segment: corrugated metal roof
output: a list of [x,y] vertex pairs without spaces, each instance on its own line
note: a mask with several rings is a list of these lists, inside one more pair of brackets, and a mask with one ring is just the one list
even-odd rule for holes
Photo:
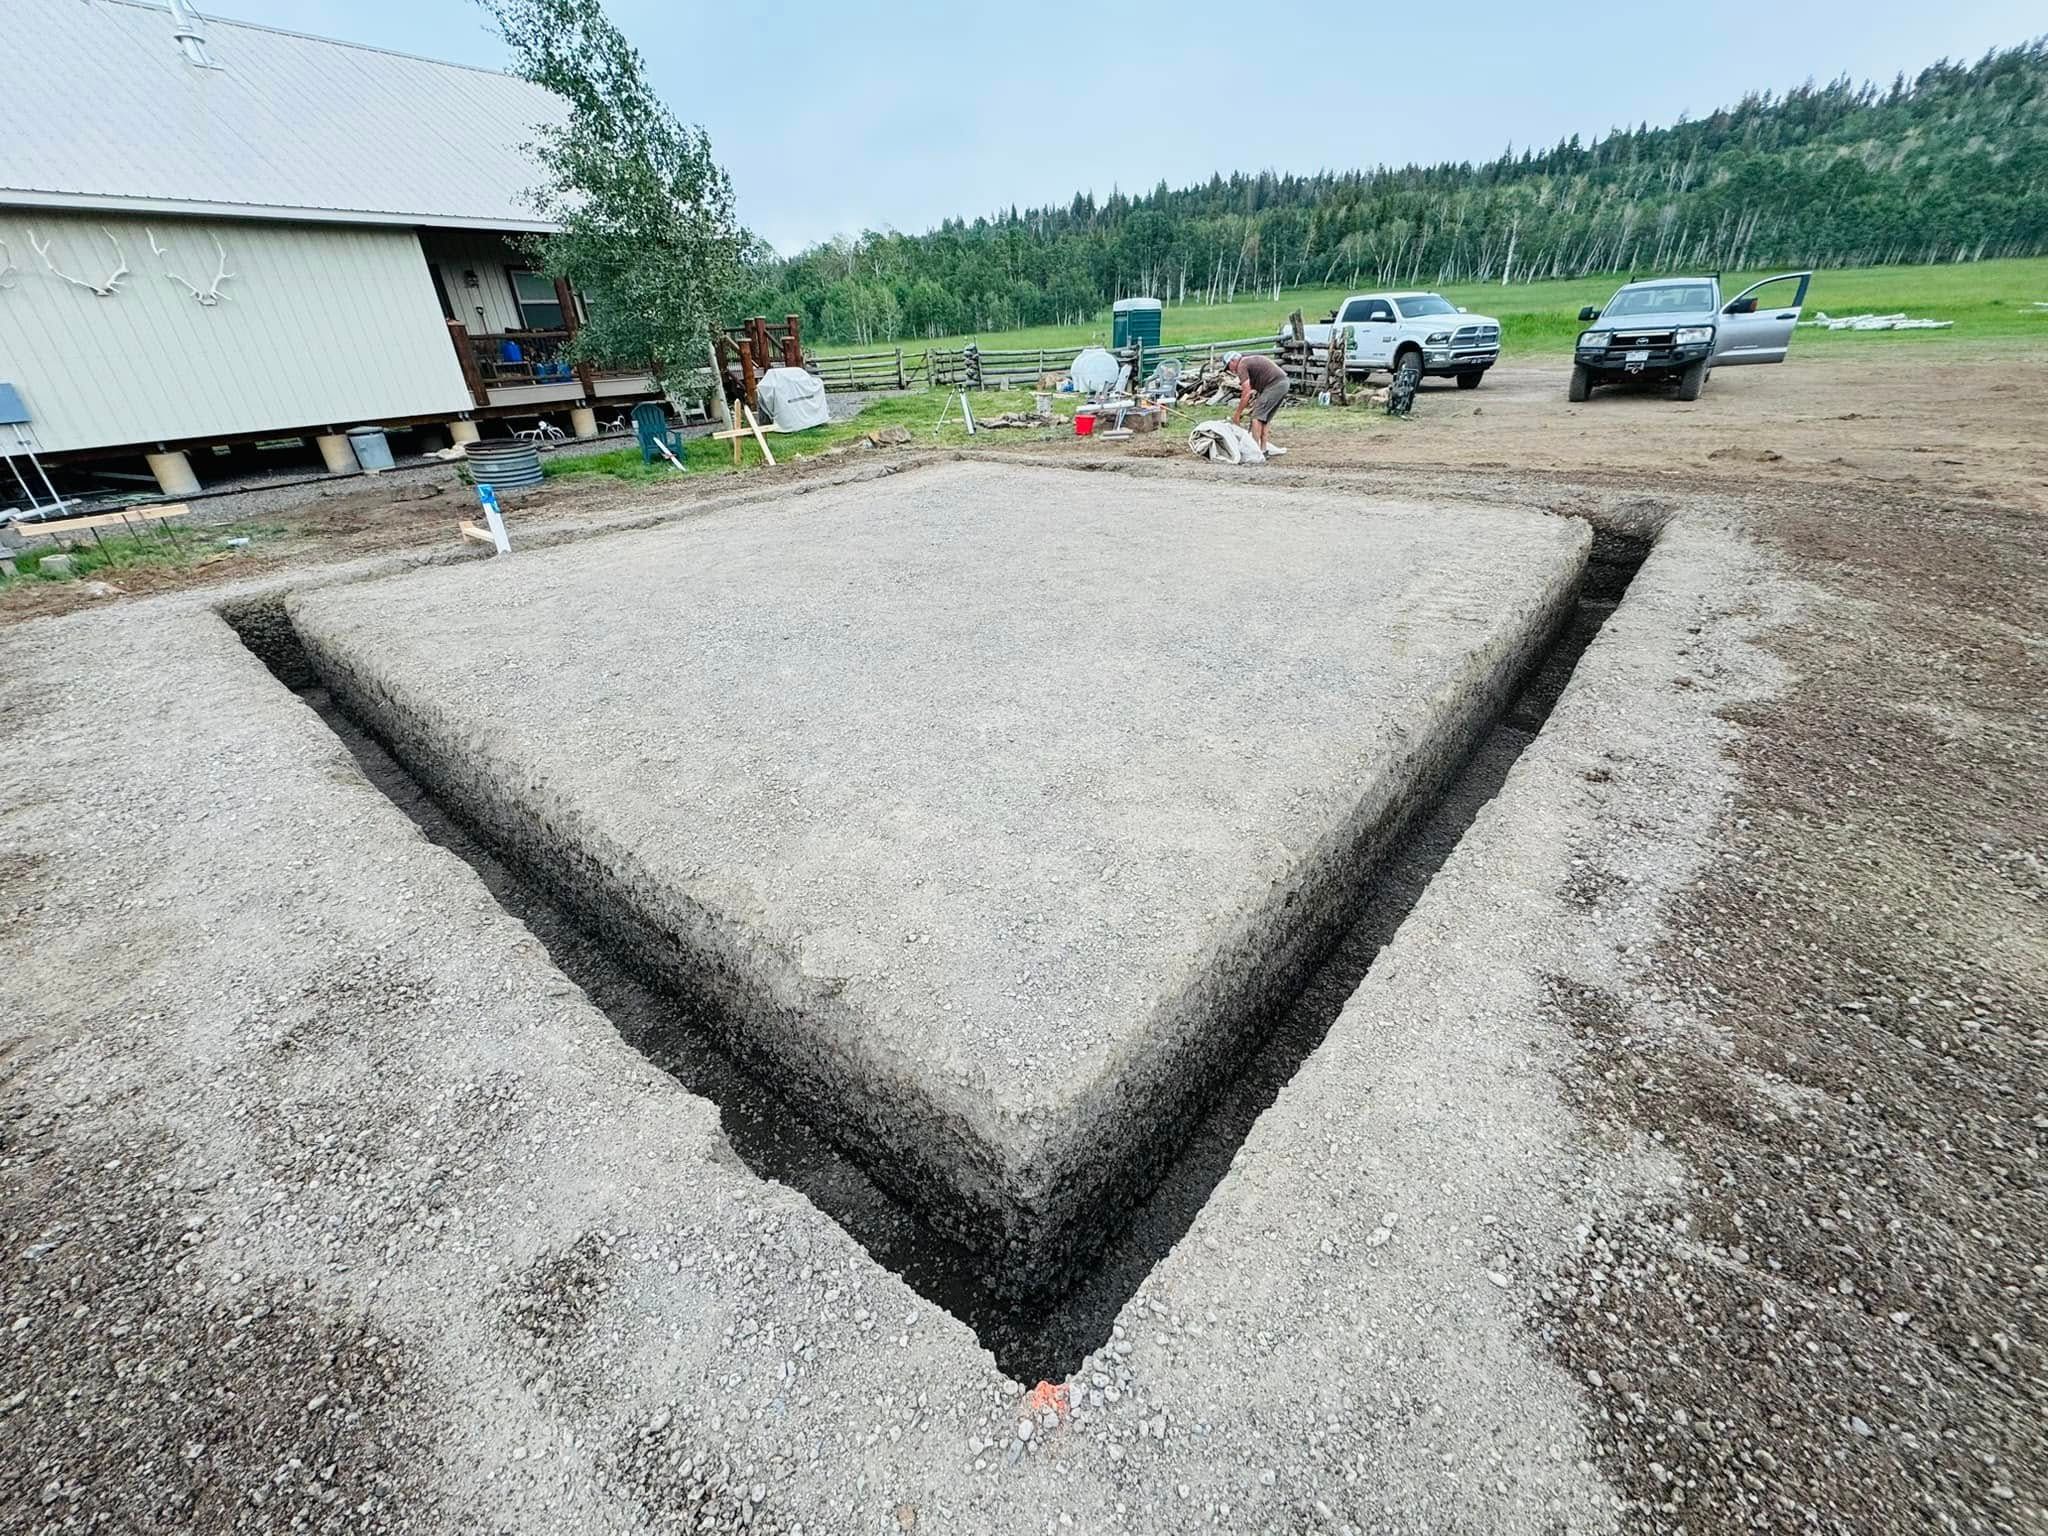
[[218,68],[197,68],[179,51],[168,10],[133,0],[0,0],[0,54],[5,54],[5,123],[0,129],[0,203],[524,229],[544,229],[522,194],[538,177],[521,148],[539,123],[560,119],[560,100],[527,82],[499,73],[230,21],[206,22],[207,49]]

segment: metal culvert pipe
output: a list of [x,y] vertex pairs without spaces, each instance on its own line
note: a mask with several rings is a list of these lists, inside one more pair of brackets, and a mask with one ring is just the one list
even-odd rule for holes
[[543,483],[539,456],[533,444],[522,442],[471,443],[466,450],[466,462],[476,483],[490,485],[500,497],[533,489]]

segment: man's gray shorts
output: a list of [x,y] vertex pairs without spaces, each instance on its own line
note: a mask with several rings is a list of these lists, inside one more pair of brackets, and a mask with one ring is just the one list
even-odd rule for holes
[[1288,381],[1283,377],[1259,392],[1255,398],[1252,409],[1253,420],[1269,424],[1286,398],[1289,390]]

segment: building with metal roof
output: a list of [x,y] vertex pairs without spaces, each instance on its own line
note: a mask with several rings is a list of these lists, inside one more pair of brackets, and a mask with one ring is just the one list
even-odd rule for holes
[[201,20],[185,0],[8,0],[0,19],[7,59],[7,131],[0,135],[0,376],[26,404],[19,443],[0,431],[0,456],[33,449],[80,474],[124,456],[145,455],[167,491],[190,493],[198,474],[242,469],[257,443],[319,442],[331,467],[351,469],[344,429],[363,422],[404,430],[447,428],[460,441],[497,418],[560,413],[587,432],[601,404],[646,397],[655,387],[644,369],[608,374],[554,360],[580,320],[581,298],[532,270],[518,237],[547,231],[527,195],[539,174],[526,146],[566,109],[550,93],[510,75],[244,23]]

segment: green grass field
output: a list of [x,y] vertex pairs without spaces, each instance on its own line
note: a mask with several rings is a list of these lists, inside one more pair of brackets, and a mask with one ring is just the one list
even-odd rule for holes
[[[2019,344],[2048,343],[2048,311],[2031,308],[2035,301],[2048,301],[2048,257],[1954,265],[1862,268],[1818,272],[1808,295],[1806,315],[1901,312],[1956,322],[1952,329],[1940,331],[1851,333],[1802,329],[1796,349],[1831,354],[1906,346],[1951,346],[1960,343]],[[1440,290],[1453,302],[1502,320],[1504,354],[1508,359],[1565,355],[1581,327],[1576,316],[1583,305],[1603,303],[1623,279],[1611,276],[1506,285],[1453,285]],[[1169,306],[1163,317],[1163,341],[1176,344],[1274,334],[1297,306],[1309,321],[1322,321],[1355,288],[1319,287],[1285,290],[1277,303],[1268,297],[1241,298],[1232,304]],[[1038,327],[928,342],[902,342],[906,353],[976,341],[985,348],[1072,348],[1109,342],[1110,322],[1106,311],[1087,325]],[[1724,291],[1731,294],[1770,271],[1723,276]],[[821,347],[825,354],[876,350],[872,347]]]
[[[872,399],[854,420],[832,422],[795,435],[765,434],[779,463],[806,458],[856,441],[868,433],[898,425],[912,432],[916,447],[958,445],[968,438],[956,405],[943,428],[934,430],[947,400],[943,395],[921,393]],[[674,478],[677,472],[664,461],[645,465],[636,446],[607,452],[543,459],[543,475],[551,480],[588,475],[603,475],[630,481],[651,481]],[[733,473],[730,444],[700,437],[684,442],[683,461],[691,473]],[[1031,409],[1029,391],[973,393],[969,401],[978,420]],[[979,441],[1030,441],[1041,437],[1045,429],[1020,429],[984,435]],[[763,462],[752,439],[742,440],[743,464],[749,468]],[[1055,414],[1072,417],[1075,401],[1055,399]]]

